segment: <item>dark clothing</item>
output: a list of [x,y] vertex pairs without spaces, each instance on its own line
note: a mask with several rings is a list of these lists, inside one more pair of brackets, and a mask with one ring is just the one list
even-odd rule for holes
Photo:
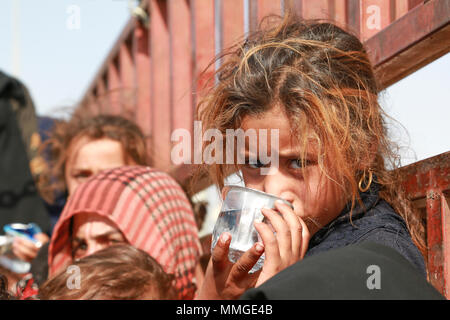
[[35,222],[45,233],[50,234],[50,218],[38,193],[30,171],[29,160],[27,156],[26,148],[22,136],[11,101],[16,101],[18,107],[25,107],[27,100],[23,85],[18,81],[0,72],[0,234],[3,234],[3,225],[16,222],[25,223]]
[[422,276],[398,251],[386,246],[371,242],[364,242],[355,245],[351,245],[309,256],[280,272],[257,288],[251,289],[244,293],[240,299],[265,300],[360,300],[384,299],[391,300],[397,299],[446,300],[443,296],[433,287]]
[[[54,200],[51,204],[45,201],[45,206],[49,214],[51,221],[51,229],[52,231],[60,215],[63,210],[68,195],[66,191],[61,191],[55,190],[53,193]],[[40,116],[38,119],[38,127],[39,133],[42,143],[45,143],[50,137],[52,129],[53,130],[56,120],[50,117]],[[51,154],[50,153],[50,149],[47,147],[42,153],[44,160],[47,166],[50,165]],[[55,179],[53,176],[51,179]]]
[[390,205],[379,197],[379,184],[372,183],[371,188],[366,192],[361,194],[362,201],[364,205],[365,209],[358,205],[354,209],[350,219],[349,204],[337,218],[313,235],[310,241],[306,257],[332,249],[338,248],[367,241],[378,243],[393,248],[402,255],[426,278],[426,270],[423,257],[419,250],[414,244],[404,221],[401,216],[396,213]]

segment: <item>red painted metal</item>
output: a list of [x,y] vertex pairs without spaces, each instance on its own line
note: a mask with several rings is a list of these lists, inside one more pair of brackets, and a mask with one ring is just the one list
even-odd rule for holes
[[121,93],[121,81],[118,68],[118,63],[113,59],[108,66],[108,70],[107,74],[108,78],[107,94],[109,98],[109,103],[110,105],[108,109],[113,114],[120,114],[122,110]]
[[282,13],[281,1],[279,0],[257,0],[258,4],[257,10],[258,20],[259,21],[260,21],[265,17],[269,15],[281,15]]
[[194,41],[193,46],[194,50],[194,54],[193,58],[194,62],[194,105],[196,105],[201,99],[203,91],[208,88],[208,81],[211,79],[214,72],[214,64],[211,64],[215,54],[215,44],[214,23],[215,19],[214,14],[214,1],[192,0],[191,2],[194,30]]
[[119,52],[119,68],[121,83],[121,94],[122,114],[131,119],[135,120],[135,105],[136,107],[135,94],[136,94],[135,89],[136,85],[135,80],[135,68],[133,59],[132,54],[131,41],[127,40],[127,41],[121,44]]
[[360,36],[362,40],[366,40],[389,25],[392,20],[392,13],[391,0],[360,0],[360,23],[361,31]]
[[136,68],[136,122],[140,127],[146,137],[147,146],[151,146],[151,131],[152,127],[151,106],[151,63],[149,43],[149,33],[147,28],[143,24],[139,23],[134,31],[134,57]]
[[191,54],[192,50],[191,46],[192,42],[191,31],[191,18],[189,2],[185,0],[174,0],[168,2],[168,10],[171,47],[171,79],[172,93],[171,91],[173,112],[172,119],[172,130],[182,128],[191,131],[193,123],[192,78],[192,63]]
[[222,26],[224,31],[223,34],[223,48],[228,48],[240,41],[242,41],[244,37],[244,0],[227,0],[222,2]]
[[[401,173],[404,178],[403,183],[404,188],[408,196],[416,203],[426,203],[422,209],[425,210],[427,233],[427,261],[428,279],[432,285],[448,298],[450,298],[450,230],[450,214],[447,201],[450,190],[450,151],[446,153],[408,165],[400,169]],[[418,208],[422,208],[419,204]]]
[[171,64],[170,38],[168,18],[167,2],[162,0],[150,0],[150,7],[151,16],[150,25],[150,50],[153,63],[152,64],[151,74],[152,78],[151,82],[152,98],[151,104],[155,106],[152,110],[152,118],[153,122],[152,127],[152,151],[154,166],[168,171],[170,167],[170,140],[172,128],[171,126],[172,120],[171,87]]
[[312,2],[307,0],[303,0],[302,5],[302,17],[305,19],[332,19],[334,14],[333,9],[334,5],[334,1],[326,0],[317,0]]
[[377,77],[384,88],[396,82],[430,62],[438,58],[450,50],[450,2],[446,0],[431,0],[415,7],[406,14],[366,41],[365,44],[377,74]]

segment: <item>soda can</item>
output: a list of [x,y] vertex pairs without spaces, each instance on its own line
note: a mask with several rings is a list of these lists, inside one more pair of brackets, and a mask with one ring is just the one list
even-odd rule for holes
[[11,223],[13,224],[8,224],[4,226],[4,232],[8,235],[15,237],[23,237],[35,243],[36,243],[40,242],[38,240],[34,238],[35,235],[41,232],[42,232],[38,225],[34,223],[22,224],[24,223]]

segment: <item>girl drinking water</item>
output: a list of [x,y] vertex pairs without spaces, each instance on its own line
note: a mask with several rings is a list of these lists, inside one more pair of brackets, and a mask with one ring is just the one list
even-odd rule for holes
[[[262,161],[247,144],[243,152],[247,160],[243,165],[212,164],[207,168],[220,189],[224,184],[224,178],[239,170],[246,186],[275,195],[288,201],[293,205],[293,209],[282,203],[277,204],[276,210],[263,210],[263,214],[273,227],[263,223],[254,223],[262,240],[246,252],[234,265],[227,258],[230,235],[223,233],[213,252],[198,299],[236,299],[247,289],[259,285],[275,274],[307,256],[361,242],[370,241],[392,247],[405,257],[425,278],[423,227],[399,186],[400,180],[396,175],[397,157],[386,134],[385,115],[377,100],[379,90],[368,55],[359,39],[333,24],[301,21],[292,15],[287,15],[279,24],[268,26],[252,35],[236,49],[225,54],[217,76],[218,82],[199,105],[199,117],[205,130],[212,128],[217,129],[225,136],[227,129],[257,130],[266,129],[269,136],[276,131],[279,137],[277,150],[268,145],[268,149],[278,154],[278,166]],[[247,273],[264,252],[266,260],[261,271],[251,274]],[[259,134],[258,139],[272,140]]]

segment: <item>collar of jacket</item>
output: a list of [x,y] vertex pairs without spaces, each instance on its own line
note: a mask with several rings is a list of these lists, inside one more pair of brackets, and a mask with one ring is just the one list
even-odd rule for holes
[[359,202],[356,202],[355,206],[351,212],[351,202],[348,203],[337,217],[327,225],[322,228],[314,234],[311,238],[309,245],[310,248],[321,242],[336,226],[345,223],[350,223],[350,221],[354,221],[361,218],[365,213],[373,208],[377,204],[380,199],[379,194],[381,187],[376,181],[376,177],[374,175],[374,180],[371,185],[368,191],[359,193],[362,201],[362,207]]

